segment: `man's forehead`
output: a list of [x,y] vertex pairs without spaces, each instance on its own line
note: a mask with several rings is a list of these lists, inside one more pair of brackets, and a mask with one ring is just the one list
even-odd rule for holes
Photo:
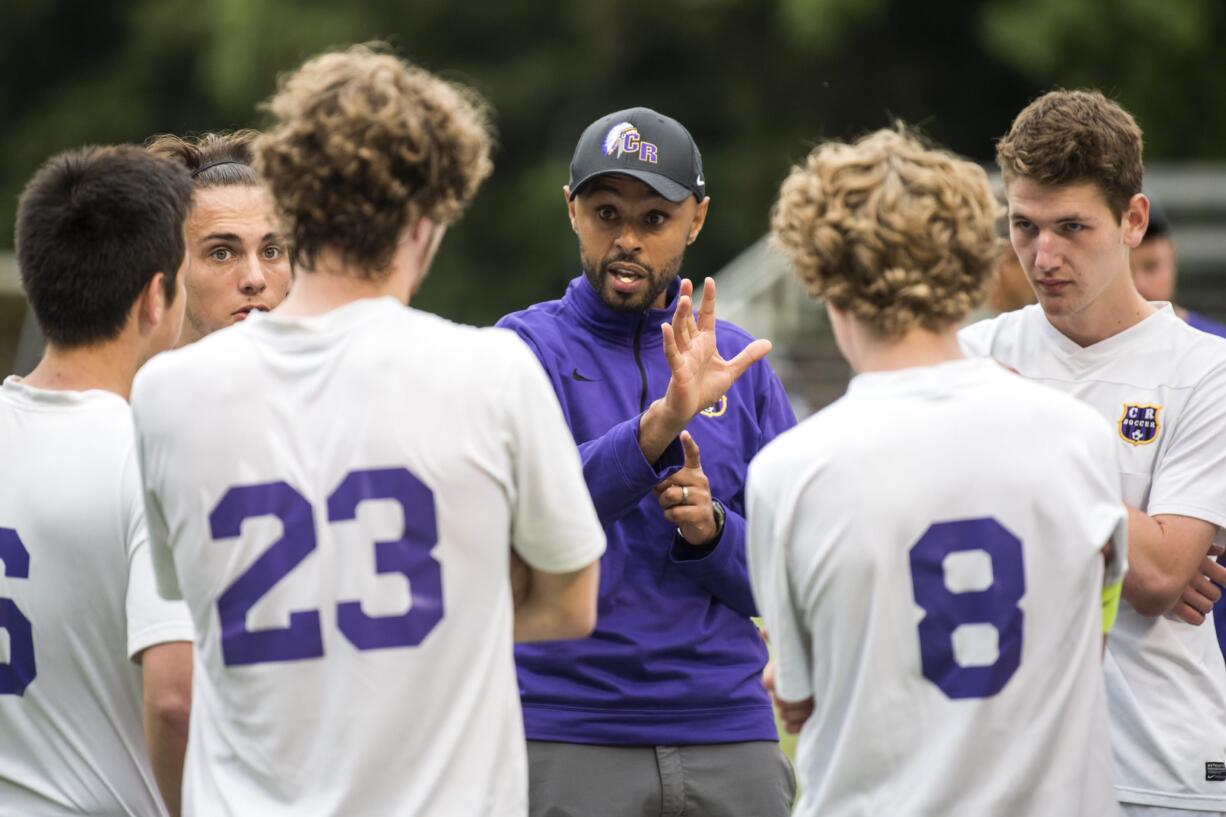
[[219,232],[241,234],[275,232],[275,214],[271,198],[265,189],[249,186],[228,186],[198,190],[187,222],[189,231],[198,234]]
[[1058,210],[1062,213],[1076,213],[1084,216],[1110,214],[1110,209],[1105,195],[1094,181],[1082,181],[1059,184],[1048,184],[1025,178],[1015,178],[1006,184],[1006,196],[1010,213],[1025,212],[1032,210]]

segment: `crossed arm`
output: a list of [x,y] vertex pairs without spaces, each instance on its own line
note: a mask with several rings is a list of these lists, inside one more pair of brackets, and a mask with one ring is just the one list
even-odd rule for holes
[[1171,613],[1190,624],[1200,625],[1222,593],[1217,585],[1226,584],[1226,567],[1217,564],[1211,549],[1216,526],[1206,521],[1190,517],[1167,514],[1151,516],[1129,506],[1129,570],[1125,578],[1123,593],[1130,605],[1142,615],[1155,616]]

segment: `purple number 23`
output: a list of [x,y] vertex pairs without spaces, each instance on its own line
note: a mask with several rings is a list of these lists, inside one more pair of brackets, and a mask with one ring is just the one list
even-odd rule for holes
[[[210,514],[211,533],[215,541],[239,536],[243,520],[270,515],[282,521],[283,533],[217,598],[223,662],[228,666],[317,658],[325,654],[318,610],[291,611],[287,627],[248,630],[246,618],[251,607],[317,548],[316,532],[310,503],[291,485],[282,481],[229,488]],[[437,525],[433,492],[405,468],[354,471],[348,474],[327,500],[327,520],[333,523],[355,520],[358,506],[366,500],[393,500],[401,505],[405,521],[403,534],[398,540],[374,542],[376,572],[399,573],[408,579],[412,603],[406,613],[373,617],[363,611],[359,600],[342,601],[337,604],[337,625],[343,636],[360,650],[418,646],[444,616],[441,565],[430,553],[437,542]]]

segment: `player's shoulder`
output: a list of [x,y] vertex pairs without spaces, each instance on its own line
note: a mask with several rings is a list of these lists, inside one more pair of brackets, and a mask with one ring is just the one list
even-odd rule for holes
[[1184,322],[1169,305],[1161,304],[1158,311],[1120,335],[1104,342],[1104,355],[1110,355],[1105,364],[1117,378],[1143,383],[1153,387],[1165,387],[1184,390],[1221,392],[1226,389],[1226,340],[1200,331]]
[[185,386],[205,382],[228,370],[225,364],[226,355],[236,348],[239,336],[238,327],[231,327],[211,334],[187,346],[162,352],[154,356],[139,369],[134,379],[131,394],[133,410],[139,412],[147,403],[163,403],[191,393]]
[[971,323],[958,331],[957,338],[965,354],[975,357],[991,356],[996,346],[1001,343],[1015,342],[1033,326],[1041,309],[1036,303],[1025,307]]
[[122,424],[126,422],[130,424],[130,407],[127,401],[118,394],[102,389],[90,389],[82,391],[45,389],[29,386],[19,376],[9,376],[0,387],[0,411],[17,414],[24,413],[77,416],[81,418],[80,422],[88,424],[107,423]]
[[190,377],[196,367],[212,365],[213,361],[234,353],[245,344],[242,337],[246,328],[242,323],[216,331],[185,346],[161,352],[149,360],[138,372],[137,378],[159,380],[178,377]]
[[1074,429],[1078,434],[1087,428],[1109,432],[1110,425],[1091,404],[1068,393],[1022,376],[996,363],[989,378],[989,396],[993,402],[1019,416],[1028,418],[1057,434],[1063,429]]
[[469,360],[481,362],[482,368],[488,368],[493,365],[522,365],[528,362],[538,365],[525,343],[513,329],[502,325],[480,327],[453,321],[435,314],[410,309],[412,327],[411,331],[419,337],[424,334],[430,338],[430,342],[439,344],[440,352],[458,361]]
[[1165,335],[1169,338],[1172,352],[1176,354],[1176,360],[1192,375],[1226,377],[1226,338],[1211,334],[1198,329],[1175,316],[1164,312],[1161,316],[1164,320]]

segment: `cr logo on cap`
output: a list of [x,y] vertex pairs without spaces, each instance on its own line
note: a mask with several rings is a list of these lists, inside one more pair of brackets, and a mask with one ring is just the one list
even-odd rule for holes
[[622,122],[612,127],[607,134],[603,143],[603,154],[617,158],[627,153],[637,154],[638,160],[654,164],[658,162],[658,149],[656,144],[643,141],[637,128],[629,122]]

